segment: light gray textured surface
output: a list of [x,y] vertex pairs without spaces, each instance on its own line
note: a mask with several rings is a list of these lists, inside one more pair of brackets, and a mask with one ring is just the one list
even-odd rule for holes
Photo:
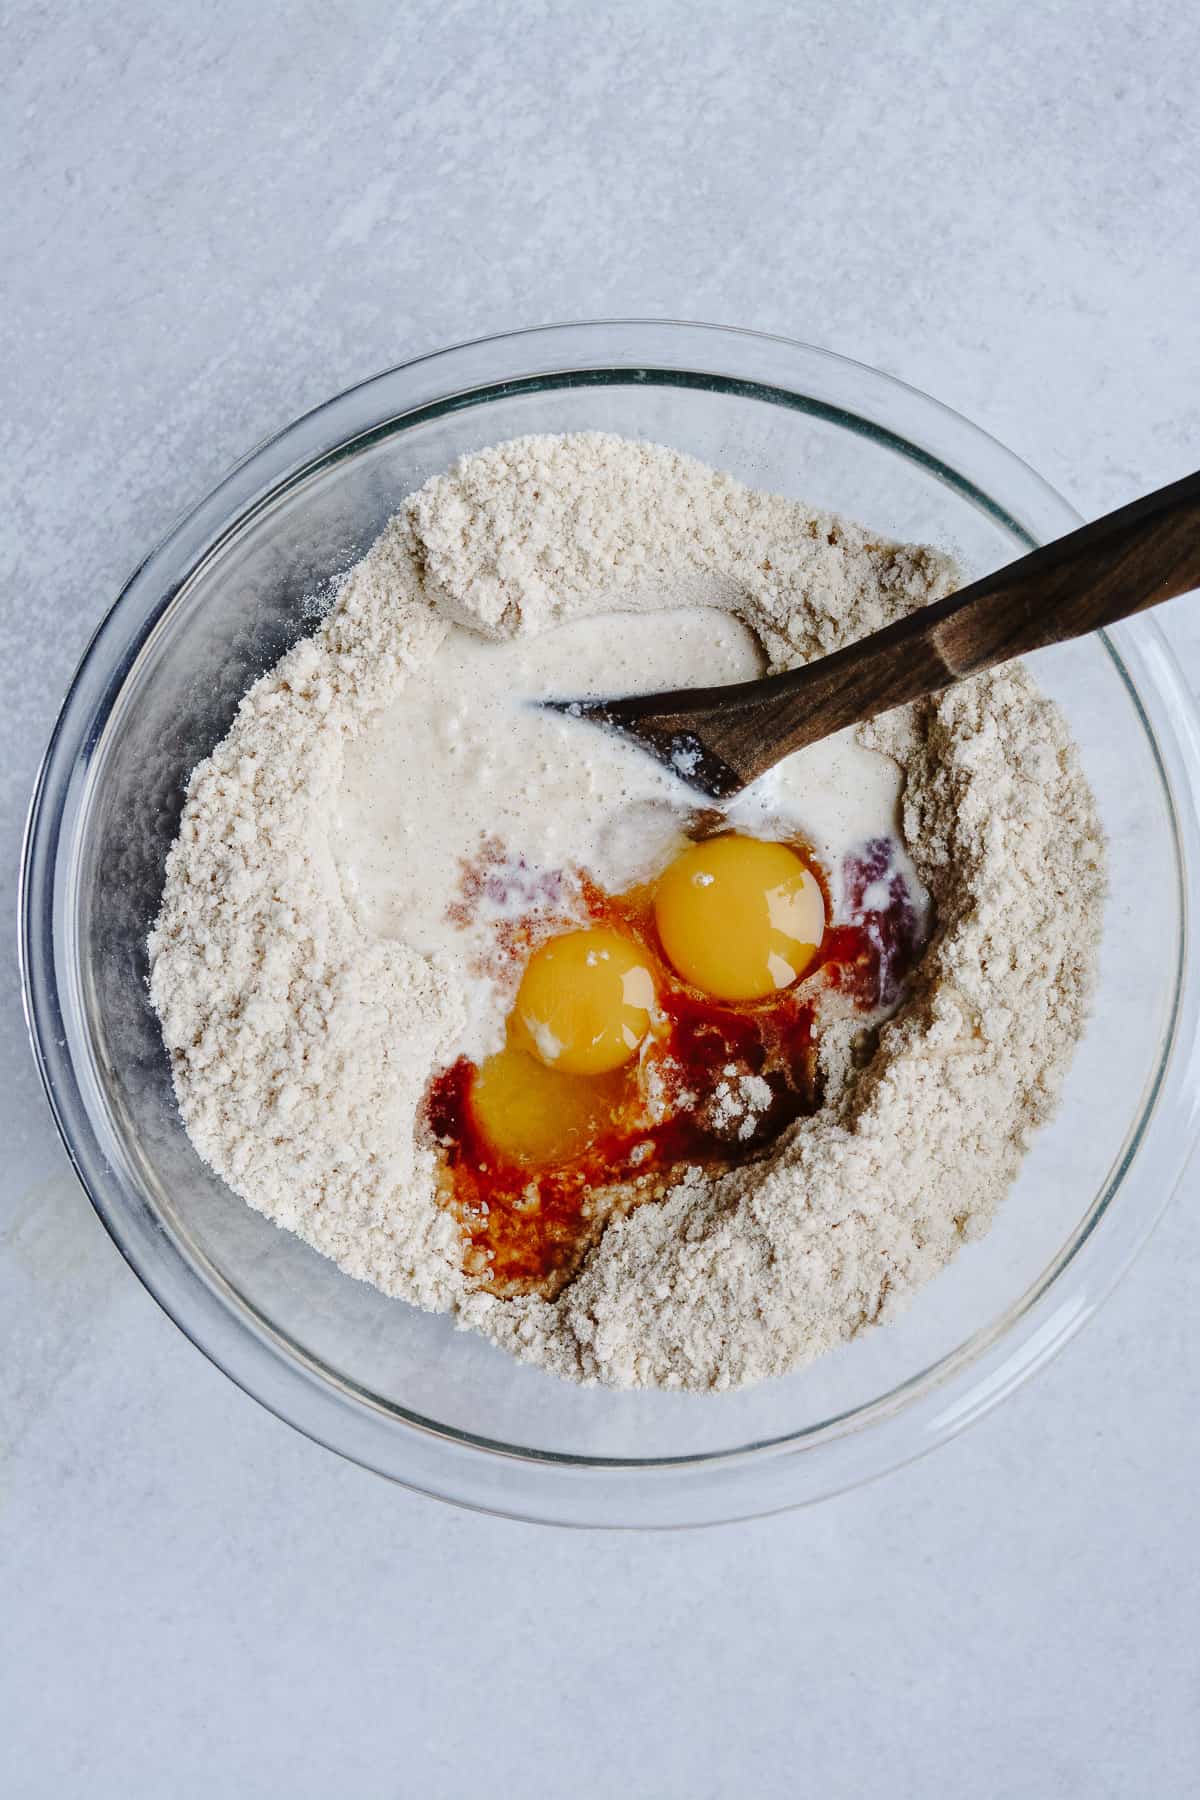
[[[232,459],[302,409],[378,367],[463,336],[561,317],[643,312],[705,317],[803,336],[879,364],[932,391],[997,433],[1090,514],[1195,467],[1200,449],[1199,34],[1194,9],[1172,4],[712,4],[706,1],[254,5],[74,4],[6,9],[3,128],[4,542],[3,882],[10,917],[18,831],[38,755],[75,657],[130,566]],[[268,1416],[199,1357],[136,1284],[70,1179],[36,1084],[8,960],[3,971],[3,1384],[1,1789],[18,1796],[614,1795],[1184,1796],[1200,1785],[1200,1593],[1195,1536],[1200,1380],[1200,1180],[1195,1175],[1109,1308],[1041,1379],[935,1458],[810,1513],[680,1537],[557,1534],[451,1512],[340,1463]],[[1200,686],[1200,607],[1176,602],[1168,626]]]

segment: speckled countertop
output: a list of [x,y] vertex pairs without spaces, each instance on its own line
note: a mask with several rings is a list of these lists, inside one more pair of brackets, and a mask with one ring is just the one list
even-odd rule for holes
[[[6,12],[3,132],[4,406],[1,813],[10,918],[19,832],[36,762],[74,661],[129,568],[235,457],[304,408],[379,367],[461,337],[554,318],[637,313],[708,317],[818,340],[906,377],[987,426],[1091,515],[1200,461],[1200,27],[1186,6],[1064,0],[1048,6],[674,1],[316,5],[17,3]],[[1048,1371],[936,1457],[810,1513],[678,1537],[555,1533],[458,1513],[392,1488],[308,1443],[248,1400],[186,1343],[126,1270],[69,1173],[31,1067],[11,956],[3,963],[0,1563],[0,1788],[15,1796],[208,1796],[735,1795],[1185,1796],[1200,1786],[1200,1577],[1194,1526],[1200,1470],[1200,1172],[1195,1172],[1116,1298]],[[1166,624],[1200,687],[1200,600],[1175,602]]]

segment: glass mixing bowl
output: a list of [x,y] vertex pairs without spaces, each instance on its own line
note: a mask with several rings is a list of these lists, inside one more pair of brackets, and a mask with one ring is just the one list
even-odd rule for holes
[[947,547],[975,577],[1079,522],[1066,503],[998,443],[940,405],[874,370],[794,342],[705,326],[630,322],[547,328],[460,346],[383,373],[302,418],[239,465],[139,567],[85,653],[54,732],[32,802],[22,884],[22,954],[28,1019],[47,1091],[67,1148],[101,1218],[136,1272],[182,1329],[242,1387],[313,1438],[405,1484],[457,1502],[532,1519],[578,1524],[683,1525],[766,1512],[826,1496],[929,1449],[987,1410],[1057,1350],[1109,1290],[1168,1198],[1197,1134],[1197,984],[1187,959],[1186,902],[1197,861],[1197,721],[1160,631],[1148,618],[1033,659],[1039,678],[1066,709],[1110,837],[1112,887],[1094,1017],[1073,1064],[1060,1113],[1037,1139],[992,1231],[920,1293],[900,1324],[872,1331],[800,1373],[740,1393],[706,1396],[581,1389],[517,1364],[479,1339],[357,1283],[238,1201],[197,1158],[178,1120],[158,1026],[147,1004],[145,943],[190,769],[226,731],[244,689],[314,622],[331,580],[365,551],[402,496],[462,454],[516,434],[601,429],[670,444],[760,486],[858,517],[880,532]]

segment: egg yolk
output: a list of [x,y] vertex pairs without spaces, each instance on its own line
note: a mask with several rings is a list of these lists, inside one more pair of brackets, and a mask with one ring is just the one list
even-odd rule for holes
[[655,998],[653,977],[645,957],[634,942],[615,931],[599,928],[571,931],[549,941],[529,960],[517,994],[513,1015],[517,1038],[544,1064],[558,1073],[594,1075],[616,1069],[633,1057],[649,1029]]
[[584,1080],[545,1066],[533,1053],[511,1044],[482,1063],[471,1085],[470,1104],[477,1128],[499,1156],[518,1162],[544,1166],[565,1162],[582,1153],[595,1136],[608,1123],[622,1093],[623,1077],[614,1074]]
[[706,840],[681,853],[658,880],[654,900],[655,921],[665,954],[677,973],[707,994],[726,1000],[754,1000],[789,986],[801,975],[819,949],[825,926],[824,901],[820,885],[802,859],[789,846],[730,834]]

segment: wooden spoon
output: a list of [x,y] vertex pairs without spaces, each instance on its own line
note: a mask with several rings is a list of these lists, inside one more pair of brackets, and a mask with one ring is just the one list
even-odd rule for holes
[[1073,639],[1200,586],[1200,471],[1101,518],[865,638],[801,668],[749,682],[618,698],[547,701],[543,704],[630,736],[710,798],[727,799],[786,755],[823,737],[1031,651]]

